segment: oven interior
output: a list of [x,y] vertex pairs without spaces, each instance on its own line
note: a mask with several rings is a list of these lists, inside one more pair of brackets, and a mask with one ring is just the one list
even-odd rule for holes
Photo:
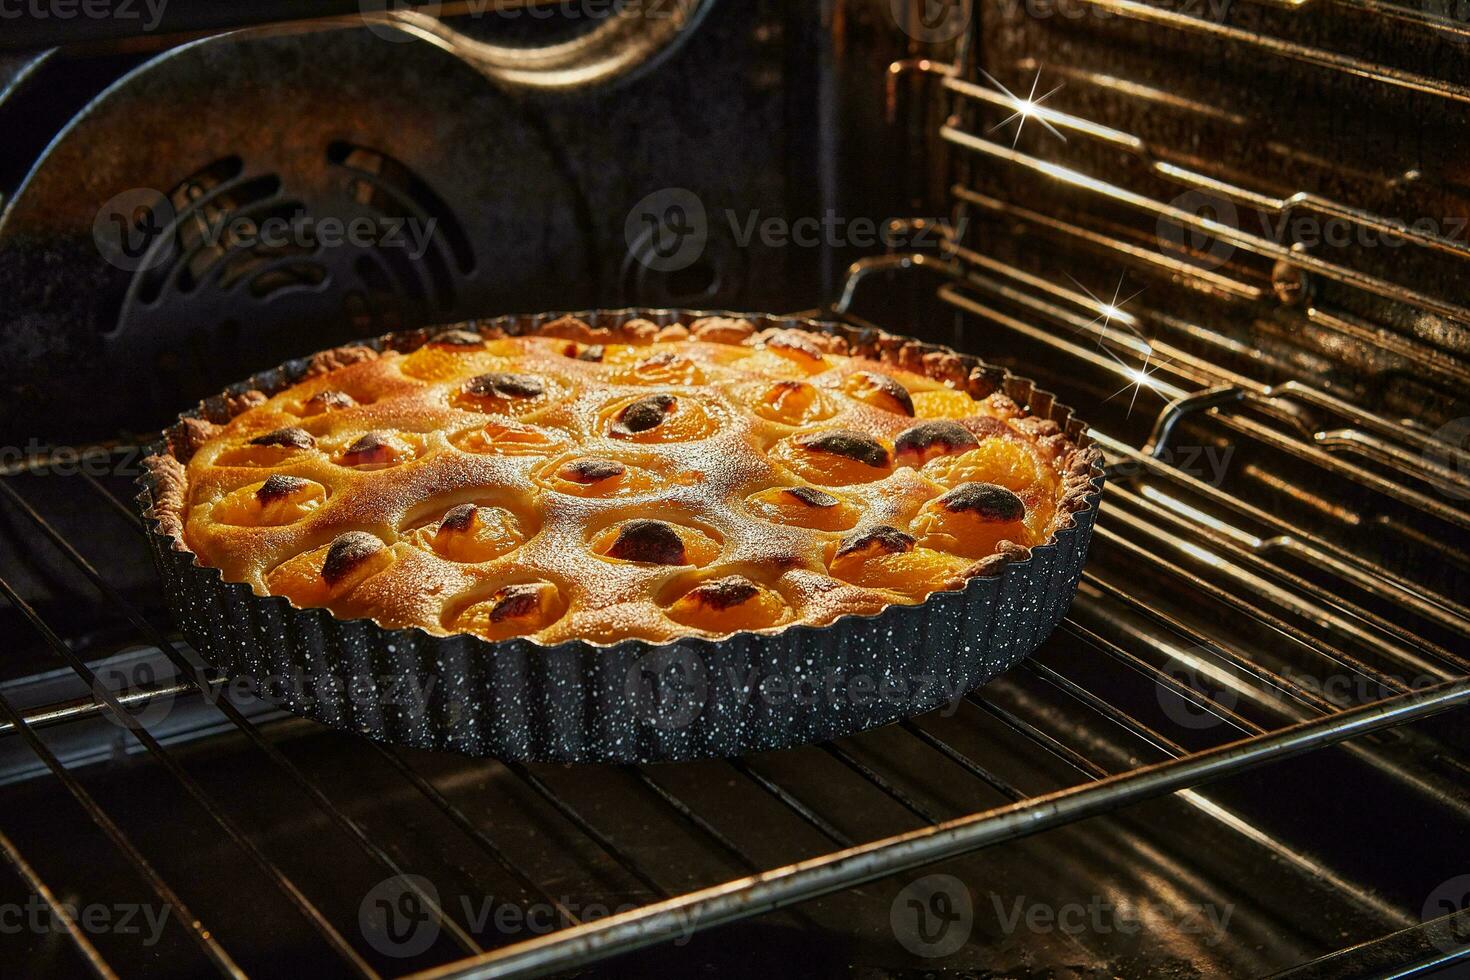
[[[658,972],[904,976],[1449,976],[1470,963],[1470,507],[1470,312],[1465,297],[1470,26],[1437,0],[932,2],[712,0],[610,7],[531,2],[374,11],[340,4],[169,5],[158,23],[33,18],[0,35],[0,443],[0,613],[8,654],[0,678],[0,964],[28,975],[75,974],[614,975]],[[1088,420],[1111,473],[1088,567],[1069,617],[1032,661],[943,711],[830,744],[733,760],[618,768],[523,765],[389,748],[294,718],[201,672],[168,624],[131,500],[142,442],[182,408],[249,372],[353,337],[516,310],[627,306],[802,310],[950,344],[1035,379]],[[290,215],[414,219],[433,230],[414,248],[243,243],[204,231]],[[692,265],[661,273],[627,223],[635,205],[677,187],[704,206],[707,241]],[[109,205],[143,189],[171,209],[163,257],[109,262],[97,237]],[[827,217],[819,242],[795,246],[758,228]],[[405,912],[408,931],[382,935],[368,914],[381,901]],[[887,248],[858,234],[861,221],[887,230]]]

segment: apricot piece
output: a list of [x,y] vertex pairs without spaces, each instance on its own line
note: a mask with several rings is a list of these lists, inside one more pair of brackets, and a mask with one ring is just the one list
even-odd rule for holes
[[758,630],[776,625],[786,618],[788,607],[779,594],[740,575],[732,575],[721,578],[708,580],[695,586],[674,601],[666,610],[670,618],[684,625],[714,633],[730,633],[746,630]]
[[826,359],[823,351],[809,338],[794,330],[787,330],[774,335],[765,341],[764,348],[789,361],[808,373],[815,373],[826,368]]
[[314,437],[303,429],[295,426],[274,430],[253,438],[245,444],[222,452],[214,460],[215,464],[224,466],[269,467],[277,466],[290,460],[302,452],[313,450],[316,445]]
[[566,357],[588,363],[601,363],[606,355],[606,347],[601,344],[586,344],[575,341],[569,341],[562,346],[561,353]]
[[499,372],[490,372],[475,376],[464,383],[451,398],[451,404],[467,410],[514,416],[522,415],[541,407],[550,397],[551,387],[544,379],[530,374]]
[[705,383],[706,375],[697,363],[686,356],[668,351],[663,351],[641,359],[615,373],[614,380],[624,384],[700,385]]
[[493,418],[480,428],[456,434],[450,441],[459,448],[472,453],[503,455],[535,455],[547,453],[567,442],[565,434],[555,430],[524,424],[507,417]]
[[361,470],[375,470],[393,467],[415,458],[422,449],[421,440],[413,439],[401,433],[373,431],[362,435],[342,449],[334,460],[340,465]]
[[898,465],[919,468],[932,459],[963,453],[978,447],[980,443],[971,432],[957,422],[949,420],[932,420],[917,424],[903,431],[894,441],[895,458]]
[[451,561],[469,563],[492,561],[508,553],[524,543],[525,535],[517,516],[504,508],[464,503],[449,509],[439,521],[420,529],[414,535],[415,543]]
[[982,409],[981,405],[964,392],[952,389],[918,391],[911,395],[915,417],[927,419],[961,419],[980,414]]
[[298,477],[276,473],[266,480],[237,489],[218,501],[211,511],[211,518],[221,524],[248,527],[270,527],[287,525],[300,520],[321,507],[326,501],[326,490],[321,484]]
[[888,375],[875,372],[860,371],[849,375],[842,380],[841,387],[844,392],[855,399],[883,410],[911,417],[915,415],[915,407],[912,397],[906,388]]
[[652,519],[635,519],[608,527],[593,537],[589,547],[594,553],[609,559],[634,563],[671,566],[692,565],[703,566],[719,555],[720,546],[705,533],[693,528]]
[[788,425],[799,425],[831,416],[832,410],[817,388],[803,381],[795,380],[781,380],[768,385],[756,396],[751,406],[755,413],[769,420]]
[[920,598],[951,583],[968,563],[951,555],[925,547],[919,547],[913,536],[887,525],[878,525],[848,535],[831,547],[829,570],[833,577],[864,587],[888,590],[912,598]]
[[340,535],[329,544],[295,556],[272,570],[266,577],[267,588],[272,594],[284,596],[300,606],[323,606],[347,594],[367,579],[381,572],[394,561],[393,554],[376,535],[358,531],[349,531]]
[[353,397],[344,391],[329,388],[321,390],[296,404],[293,408],[294,413],[303,417],[312,417],[334,411],[355,407],[358,403]]
[[871,482],[887,476],[892,469],[892,457],[888,448],[872,436],[852,430],[841,429],[793,437],[778,444],[773,454],[777,459],[811,482],[827,485],[844,485]]
[[616,404],[604,414],[608,434],[613,438],[641,443],[663,443],[695,440],[707,437],[716,429],[716,422],[697,398],[667,393],[656,393]]
[[504,585],[486,598],[472,603],[460,611],[451,622],[452,629],[473,634],[488,640],[495,641],[539,632],[556,621],[564,612],[566,604],[559,589],[551,582],[538,581]]
[[920,471],[927,477],[950,488],[968,482],[994,483],[1018,493],[1035,486],[1042,481],[1045,469],[1031,448],[1019,439],[1002,436],[981,438],[975,448],[956,455],[947,455],[927,462]]
[[1024,502],[1015,493],[999,485],[987,483],[965,483],[926,504],[912,522],[912,529],[923,545],[970,559],[979,559],[995,553],[1000,542],[1006,539],[1026,547],[1033,543],[1033,537],[1025,522],[1027,512]]
[[645,468],[602,457],[586,456],[561,461],[542,473],[538,481],[548,489],[575,496],[591,498],[605,498],[637,495],[651,492],[663,483],[657,474]]
[[780,524],[826,531],[839,531],[849,529],[856,525],[862,510],[852,502],[812,487],[798,486],[771,488],[746,497],[747,508],[756,516]]

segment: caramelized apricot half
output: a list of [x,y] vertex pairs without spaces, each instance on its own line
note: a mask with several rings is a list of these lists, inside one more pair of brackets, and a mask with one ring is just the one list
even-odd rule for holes
[[593,553],[612,560],[641,564],[675,566],[691,565],[702,566],[714,560],[720,552],[720,545],[704,532],[694,528],[651,519],[635,519],[614,524],[594,535],[589,546]]
[[855,526],[862,512],[856,504],[813,487],[797,486],[772,488],[755,493],[746,498],[746,506],[755,516],[780,524],[826,531],[842,531]]
[[921,472],[927,477],[943,485],[951,487],[970,482],[997,484],[1018,493],[1035,486],[1044,478],[1045,468],[1031,448],[1020,440],[1003,436],[980,438],[976,447],[955,455],[947,455],[931,460],[924,465]]
[[697,362],[686,356],[669,351],[662,351],[639,360],[617,371],[613,377],[615,381],[625,384],[700,385],[706,382],[706,374]]
[[376,470],[390,468],[412,460],[423,452],[425,445],[422,436],[403,433],[380,431],[372,431],[359,436],[341,449],[334,458],[334,462],[341,466],[362,470]]
[[777,381],[757,390],[751,404],[752,410],[758,415],[771,421],[794,426],[808,423],[829,417],[833,414],[833,409],[829,402],[816,387],[803,381],[793,379]]
[[299,606],[323,606],[350,592],[367,579],[383,571],[394,561],[393,554],[377,536],[361,531],[350,531],[340,535],[329,544],[295,556],[273,569],[266,577],[267,588],[272,594],[283,595]]
[[770,336],[763,345],[764,349],[796,365],[806,373],[814,373],[825,369],[827,365],[825,354],[811,339],[798,331],[786,330]]
[[553,451],[567,442],[567,436],[560,431],[521,423],[507,417],[496,417],[487,422],[482,427],[454,434],[450,440],[452,444],[467,452],[500,455],[541,455]]
[[730,633],[746,630],[759,630],[777,625],[788,617],[789,608],[780,594],[738,574],[704,581],[685,592],[669,605],[666,611],[669,617],[680,624],[715,633]]
[[565,612],[566,602],[557,586],[545,580],[504,585],[486,597],[470,603],[453,616],[447,626],[456,631],[465,632],[493,641],[536,633],[553,624]]
[[882,589],[917,599],[952,583],[968,564],[965,560],[927,547],[920,547],[913,536],[890,526],[878,525],[848,535],[830,546],[829,571],[833,577],[864,587]]
[[400,364],[400,371],[407,376],[430,382],[448,381],[491,365],[496,361],[491,355],[488,340],[476,332],[464,330],[449,330],[436,335],[417,350],[406,356]]
[[300,417],[313,417],[334,411],[338,411],[357,406],[358,402],[348,393],[338,389],[328,388],[319,391],[308,397],[292,403],[288,409]]
[[940,389],[916,392],[911,395],[915,417],[926,419],[960,419],[982,414],[982,406],[964,392],[952,389]]
[[314,450],[316,445],[314,437],[303,428],[292,426],[271,431],[251,439],[245,444],[222,452],[213,461],[219,466],[269,467],[278,466],[294,458],[302,452]]
[[492,561],[510,552],[524,543],[526,537],[520,521],[514,513],[500,507],[464,503],[451,508],[437,521],[417,530],[413,536],[414,543],[451,561],[469,563]]
[[211,511],[212,519],[221,524],[246,527],[273,527],[295,523],[320,508],[327,499],[326,489],[319,483],[302,478],[283,474],[276,474],[263,481],[237,489],[219,500]]
[[640,443],[660,443],[692,441],[708,437],[717,429],[717,422],[699,399],[691,396],[668,393],[657,393],[616,402],[603,412],[603,425],[608,435],[616,439]]
[[641,495],[652,492],[665,482],[656,472],[637,465],[599,456],[578,456],[556,461],[542,469],[536,477],[538,483],[547,489],[579,497],[606,498]]
[[1027,515],[1024,503],[1015,493],[1001,486],[988,483],[965,483],[926,504],[912,522],[912,530],[922,544],[970,559],[979,559],[995,553],[1000,542],[1005,539],[1029,547],[1033,539],[1025,520]]
[[543,407],[553,398],[557,387],[546,379],[533,374],[503,372],[488,372],[471,378],[460,386],[450,398],[450,404],[466,410],[513,416],[523,415]]
[[910,427],[902,432],[895,440],[894,446],[897,465],[919,468],[932,459],[963,453],[978,447],[979,443],[974,434],[957,422],[950,420],[930,420]]
[[852,398],[883,410],[911,417],[915,415],[915,406],[909,391],[897,381],[885,374],[874,372],[859,371],[848,375],[841,381],[841,389]]
[[892,455],[884,444],[870,435],[852,430],[839,429],[788,438],[777,445],[772,455],[801,476],[812,482],[825,485],[845,485],[871,482],[886,477],[892,470]]

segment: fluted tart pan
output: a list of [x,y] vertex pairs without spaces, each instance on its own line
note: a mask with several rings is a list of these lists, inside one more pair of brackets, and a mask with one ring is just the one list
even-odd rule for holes
[[322,607],[299,608],[281,596],[261,595],[200,562],[184,541],[179,464],[188,460],[191,425],[226,422],[254,403],[351,359],[351,347],[410,353],[447,328],[391,334],[264,371],[185,412],[157,445],[137,495],[169,608],[185,638],[224,675],[255,679],[261,692],[301,716],[388,743],[505,759],[571,762],[652,762],[738,755],[832,739],[937,708],[1001,675],[1033,652],[1061,620],[1076,592],[1104,483],[1099,456],[1080,419],[1032,382],[949,349],[847,325],[768,315],[661,310],[619,310],[503,317],[454,326],[489,337],[528,335],[572,317],[603,334],[638,319],[664,327],[716,316],[748,319],[758,329],[795,329],[842,339],[849,353],[936,378],[979,398],[1001,391],[1036,419],[1049,420],[1067,440],[1063,509],[1054,532],[1044,543],[995,555],[957,589],[932,593],[918,605],[890,604],[874,614],[846,614],[821,627],[798,623],[776,631],[742,632],[719,640],[691,637],[663,643],[628,638],[608,645],[573,639],[550,646],[524,637],[491,642],[465,633],[441,636],[417,628],[389,629],[368,619],[341,619]]

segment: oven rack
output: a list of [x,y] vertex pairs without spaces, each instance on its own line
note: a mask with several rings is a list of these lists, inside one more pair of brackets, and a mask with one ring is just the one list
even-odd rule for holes
[[[821,750],[914,816],[917,829],[875,840],[852,841],[832,815],[806,802],[805,787],[770,777],[757,760],[730,760],[730,769],[826,839],[833,849],[780,867],[765,867],[719,829],[715,815],[703,812],[669,789],[656,766],[629,769],[674,816],[750,875],[685,892],[668,887],[590,816],[560,796],[536,766],[508,765],[507,769],[658,900],[623,915],[583,923],[517,860],[513,848],[461,810],[399,750],[365,744],[522,886],[559,911],[568,926],[541,937],[497,947],[472,934],[422,891],[418,897],[463,956],[432,971],[433,976],[528,976],[570,969],[684,934],[746,918],[1170,793],[1177,793],[1203,818],[1249,833],[1249,826],[1191,788],[1257,766],[1417,720],[1470,702],[1467,662],[1447,645],[1391,622],[1313,582],[1268,565],[1277,553],[1307,554],[1340,577],[1390,602],[1409,604],[1439,631],[1470,637],[1466,609],[1173,468],[1155,456],[1178,419],[1195,413],[1228,418],[1241,400],[1331,402],[1331,396],[1302,386],[1273,390],[1212,376],[1213,388],[1187,376],[1160,389],[1169,399],[1153,425],[1154,439],[1141,450],[1094,430],[1115,472],[1122,463],[1166,486],[1207,500],[1224,517],[1208,522],[1181,521],[1158,484],[1109,483],[1094,545],[1187,583],[1203,602],[1215,603],[1319,657],[1322,674],[1343,673],[1368,683],[1375,696],[1349,704],[1275,669],[1249,648],[1212,639],[1209,630],[1157,605],[1095,559],[1060,634],[1114,673],[1147,679],[1165,697],[1219,718],[1218,737],[1189,745],[1115,703],[1106,691],[1039,657],[1018,671],[1073,713],[1123,730],[1144,749],[1136,760],[1089,753],[1074,734],[1050,727],[989,687],[967,697],[966,704],[1075,772],[1076,781],[1029,792],[935,733],[923,718],[899,725],[916,743],[1006,800],[1007,804],[957,815],[938,812],[841,740]],[[37,733],[104,714],[124,723],[145,754],[170,774],[241,854],[267,877],[353,976],[378,976],[355,938],[342,933],[176,759],[171,748],[129,717],[157,698],[216,692],[219,680],[183,645],[156,628],[27,497],[15,472],[0,481],[2,503],[32,524],[146,643],[156,646],[179,670],[179,679],[156,688],[111,692],[5,577],[0,591],[97,697],[21,710],[0,695],[0,734],[21,737],[161,902],[175,907],[204,959],[224,976],[242,971],[208,924],[188,914],[188,882],[167,882],[139,847]],[[847,297],[873,269],[925,265],[953,276],[940,295],[968,316],[1050,340],[1069,357],[1091,354],[1086,345],[988,306],[978,296],[992,283],[973,270],[1000,272],[994,260],[974,262],[962,254],[953,264],[922,257],[884,257],[856,267]],[[230,723],[344,835],[388,876],[413,874],[324,792],[228,698],[209,697]],[[56,912],[79,956],[99,976],[112,971],[11,839],[0,834],[0,848],[15,873]],[[1407,772],[1381,747],[1359,739],[1346,750],[1448,807],[1465,810],[1448,778]],[[128,505],[93,476],[80,474],[101,513],[143,529]],[[1333,473],[1332,460],[1311,438],[1278,433],[1300,458]],[[1366,412],[1353,420],[1370,434],[1412,443],[1418,435]],[[1219,691],[1201,690],[1185,678],[1206,666],[1227,680]],[[1412,917],[1361,894],[1395,928],[1416,928]],[[1034,299],[1033,313],[1068,313],[1053,295]],[[1278,845],[1278,858],[1315,868],[1310,857]],[[1212,576],[1228,567],[1233,587],[1222,587]],[[43,473],[51,462],[40,458],[21,470]]]
[[[1460,102],[1470,101],[1470,88],[1447,80],[1298,41],[1274,33],[1252,30],[1137,0],[1079,0],[1084,4],[1118,17],[1257,51],[1271,57],[1305,64],[1345,76],[1368,79],[1382,85]],[[1293,16],[1328,4],[1369,13],[1383,19],[1403,22],[1423,31],[1424,35],[1463,40],[1470,32],[1463,22],[1422,7],[1416,8],[1382,0],[1324,0],[1319,4],[1309,0],[1257,0],[1258,5]]]

